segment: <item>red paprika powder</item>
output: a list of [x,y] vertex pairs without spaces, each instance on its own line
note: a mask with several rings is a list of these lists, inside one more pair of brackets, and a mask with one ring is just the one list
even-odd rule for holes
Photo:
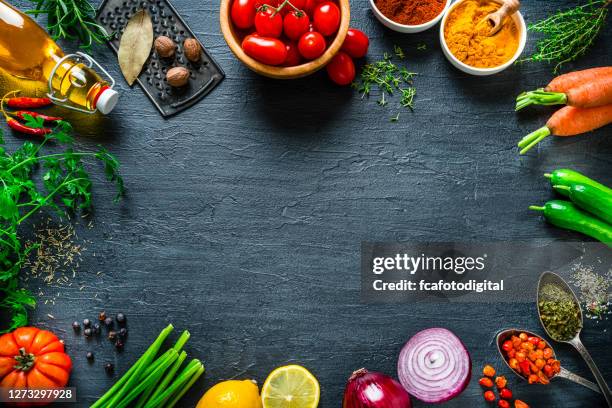
[[400,24],[409,25],[419,25],[432,20],[441,13],[446,3],[446,0],[375,0],[375,4],[379,11],[388,18]]

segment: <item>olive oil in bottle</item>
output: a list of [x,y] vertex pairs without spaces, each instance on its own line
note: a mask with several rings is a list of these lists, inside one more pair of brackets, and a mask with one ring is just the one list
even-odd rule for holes
[[4,0],[0,0],[0,68],[17,77],[37,81],[48,83],[54,100],[85,111],[92,112],[97,109],[104,114],[109,113],[114,107],[118,99],[118,93],[111,89],[111,85],[92,69],[79,60],[84,58],[94,64],[93,60],[81,53],[82,58],[70,56],[66,57],[63,52],[47,33],[31,18],[8,4]]

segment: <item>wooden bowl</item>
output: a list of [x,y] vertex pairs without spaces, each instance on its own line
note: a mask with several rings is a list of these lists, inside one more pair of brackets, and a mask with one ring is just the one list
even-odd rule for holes
[[220,17],[220,23],[222,32],[225,39],[231,50],[239,60],[243,62],[246,66],[258,74],[277,79],[291,79],[303,77],[312,74],[326,65],[340,49],[344,41],[349,27],[350,17],[350,7],[349,0],[338,0],[341,16],[340,26],[333,42],[329,44],[325,52],[320,57],[297,66],[289,67],[281,67],[264,64],[252,58],[245,53],[241,46],[241,33],[235,29],[231,21],[230,14],[230,8],[233,0],[221,0]]

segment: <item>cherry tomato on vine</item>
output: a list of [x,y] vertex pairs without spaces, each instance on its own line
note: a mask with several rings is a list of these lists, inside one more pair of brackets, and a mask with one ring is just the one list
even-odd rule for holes
[[316,32],[308,32],[303,34],[298,43],[298,49],[301,55],[305,58],[311,60],[317,58],[323,54],[326,48],[326,42],[324,37],[320,33]]
[[263,37],[252,35],[247,35],[242,42],[242,47],[245,53],[251,57],[265,64],[272,65],[279,65],[284,63],[287,57],[287,50],[284,43],[277,38]]
[[[290,0],[290,2],[293,6],[299,10],[304,10],[307,0]],[[289,8],[291,8],[290,5]]]
[[325,36],[329,36],[333,34],[338,30],[340,23],[340,11],[338,7],[334,2],[326,1],[315,7],[313,15],[313,25],[316,30]]
[[261,36],[266,37],[273,37],[275,38],[280,37],[283,27],[283,19],[280,13],[278,13],[276,9],[267,5],[264,5],[260,7],[255,16],[254,22],[257,33]]
[[335,83],[342,86],[348,85],[352,83],[355,77],[355,67],[352,59],[349,55],[342,51],[339,51],[332,59],[326,68],[329,78]]
[[247,29],[253,26],[254,22],[255,15],[257,11],[257,7],[256,6],[257,0],[234,0],[230,11],[231,19],[235,26],[240,29]]
[[295,43],[288,43],[286,44],[287,56],[285,61],[282,65],[287,67],[300,65],[302,58],[298,51],[297,46]]
[[363,31],[353,28],[349,28],[343,44],[341,50],[345,52],[350,56],[354,58],[360,58],[364,57],[367,53],[368,48],[369,44],[369,40],[367,36]]
[[293,10],[285,16],[283,22],[283,26],[284,32],[287,37],[292,40],[297,40],[305,33],[309,30],[310,20],[307,14],[303,11],[297,11]]

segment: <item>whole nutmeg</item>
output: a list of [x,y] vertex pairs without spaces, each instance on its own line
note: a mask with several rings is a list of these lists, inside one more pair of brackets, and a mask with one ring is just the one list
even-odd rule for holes
[[192,62],[196,62],[200,61],[201,55],[202,50],[199,42],[193,38],[189,38],[184,41],[183,46],[183,50],[185,55],[188,60]]
[[168,58],[174,56],[176,47],[176,45],[169,37],[165,36],[160,36],[156,38],[154,43],[155,49],[158,55],[163,58]]
[[174,87],[181,87],[187,84],[188,80],[189,80],[190,74],[189,70],[184,67],[178,67],[171,68],[167,73],[166,77],[168,84]]

